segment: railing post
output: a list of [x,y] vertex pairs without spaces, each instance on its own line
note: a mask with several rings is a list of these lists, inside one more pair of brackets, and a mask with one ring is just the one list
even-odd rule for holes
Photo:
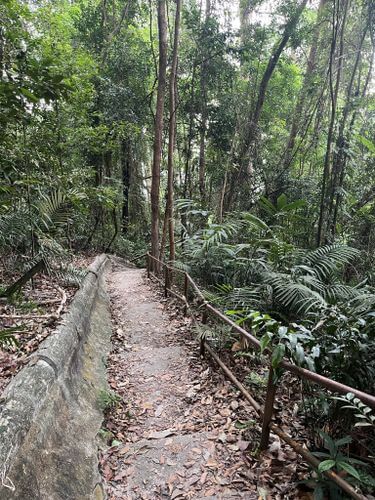
[[187,307],[188,297],[188,283],[189,285],[187,274],[186,272],[184,275],[184,296],[186,300],[186,302],[184,306],[184,316],[187,316]]
[[269,444],[270,429],[269,426],[273,415],[274,409],[274,404],[276,392],[276,386],[273,379],[274,373],[272,366],[270,366],[268,378],[266,399],[264,409],[263,419],[262,432],[260,443],[260,450],[263,451],[267,449]]
[[169,279],[169,268],[166,266],[164,266],[164,295],[166,299],[168,297]]
[[[200,338],[200,356],[204,357],[205,355],[205,338],[206,337],[202,336]],[[207,304],[203,303],[204,310],[203,311],[202,320],[202,324],[207,324],[207,315],[206,305]]]
[[147,276],[149,280],[150,278],[150,257],[148,253],[147,254],[146,258],[147,264]]

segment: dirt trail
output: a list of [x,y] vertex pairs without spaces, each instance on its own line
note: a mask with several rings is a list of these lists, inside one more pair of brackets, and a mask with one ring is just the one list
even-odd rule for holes
[[199,359],[197,342],[189,334],[188,324],[167,317],[163,305],[147,282],[144,271],[117,266],[110,277],[109,286],[115,323],[114,329],[113,348],[108,367],[110,386],[123,397],[123,402],[107,416],[106,426],[121,443],[117,443],[104,453],[102,459],[102,472],[107,484],[109,499],[177,499],[182,498],[201,499],[247,499],[258,498],[257,482],[247,463],[243,451],[249,443],[241,440],[241,435],[234,425],[241,414],[251,418],[251,410],[247,403],[240,400],[232,387],[206,364]]

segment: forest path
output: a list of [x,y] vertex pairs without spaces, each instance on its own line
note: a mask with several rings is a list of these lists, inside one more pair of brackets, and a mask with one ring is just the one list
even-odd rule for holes
[[249,444],[241,440],[240,431],[234,427],[238,412],[251,416],[251,411],[246,402],[240,401],[231,385],[199,358],[197,341],[190,336],[188,321],[168,318],[163,305],[146,279],[144,271],[115,264],[109,280],[109,292],[111,297],[114,322],[113,349],[109,359],[109,382],[113,390],[122,396],[123,402],[107,416],[106,427],[120,443],[103,453],[101,464],[109,499],[177,499],[181,498],[200,499],[250,499],[258,497],[256,483],[242,451]]

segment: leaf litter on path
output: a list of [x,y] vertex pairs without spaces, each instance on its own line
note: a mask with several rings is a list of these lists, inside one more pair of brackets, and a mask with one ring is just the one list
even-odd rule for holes
[[257,499],[261,497],[260,488],[268,492],[269,498],[299,498],[296,484],[303,476],[305,471],[292,450],[272,436],[273,442],[269,450],[259,457],[255,452],[261,429],[248,402],[242,399],[237,391],[209,361],[200,359],[197,340],[192,336],[190,321],[183,317],[179,318],[179,311],[172,306],[162,307],[154,287],[145,279],[144,271],[116,265],[108,281],[113,317],[113,347],[108,364],[109,383],[121,397],[121,403],[105,413],[104,432],[109,446],[114,439],[121,441],[121,445],[101,450],[100,466],[109,499],[221,498],[236,499]]

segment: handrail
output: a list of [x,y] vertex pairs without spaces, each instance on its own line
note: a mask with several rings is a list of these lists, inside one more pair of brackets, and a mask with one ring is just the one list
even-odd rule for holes
[[[281,367],[294,374],[300,377],[322,386],[334,392],[338,392],[342,394],[346,394],[350,392],[354,394],[370,407],[375,408],[375,397],[367,393],[352,387],[333,380],[329,378],[298,366],[285,359],[283,359],[280,364]],[[215,308],[205,300],[204,296],[195,282],[187,272],[165,263],[162,261],[148,254],[148,257],[158,262],[172,271],[176,271],[185,275],[190,283],[196,291],[199,298],[203,300],[203,305],[213,314],[229,325],[249,341],[255,349],[260,349],[260,344],[259,340],[246,330],[234,322],[220,311]]]
[[[287,443],[311,465],[316,468],[319,466],[319,460],[304,447],[299,444],[275,424],[272,420],[276,390],[271,365],[268,380],[267,392],[264,409],[255,401],[247,390],[208,344],[202,338],[201,343],[201,353],[208,352],[219,365],[228,377],[237,387],[254,409],[257,416],[261,418],[263,422],[260,449],[263,450],[267,448],[269,443],[269,435],[271,430]],[[157,258],[147,253],[147,273],[149,278],[151,274],[151,261],[158,262],[165,270],[164,283],[165,297],[170,293],[183,302],[185,306],[185,315],[189,306],[188,298],[188,285],[190,284],[198,296],[202,306],[208,311],[226,323],[245,338],[255,349],[260,350],[260,341],[246,330],[234,322],[220,311],[215,308],[207,301],[196,283],[187,272],[164,262]],[[369,394],[328,378],[306,369],[297,366],[284,359],[280,363],[281,367],[299,377],[310,381],[332,391],[344,394],[351,392],[368,405],[375,409],[375,397]],[[332,470],[328,470],[323,473],[353,498],[359,500],[365,500],[364,496],[356,491],[350,484]],[[170,272],[176,272],[184,275],[184,296],[171,289]],[[162,280],[154,275],[158,282],[163,284]],[[202,319],[206,321],[206,312]],[[198,321],[193,317],[195,322]]]

